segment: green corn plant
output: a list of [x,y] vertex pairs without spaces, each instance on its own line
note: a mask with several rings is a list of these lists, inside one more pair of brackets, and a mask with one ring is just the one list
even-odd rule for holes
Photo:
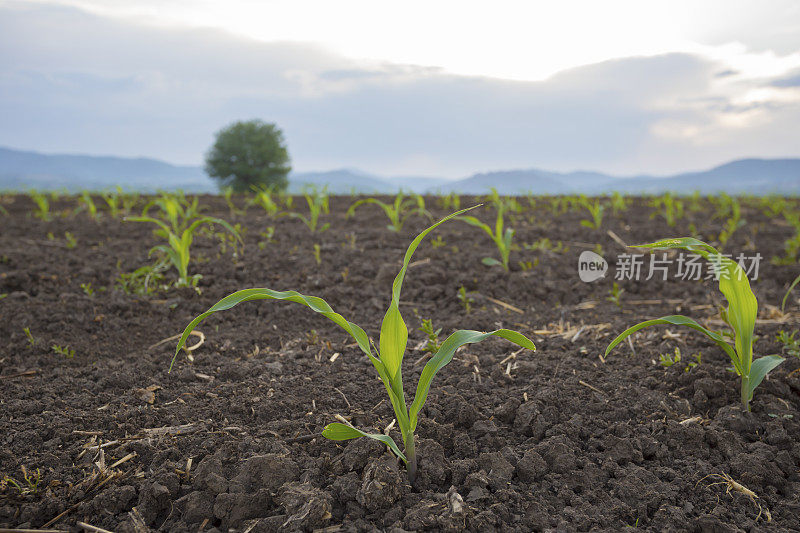
[[223,193],[223,197],[229,209],[230,216],[241,215],[246,212],[246,205],[244,210],[237,207],[233,199],[234,197],[234,192],[233,187],[225,187],[222,191]]
[[581,220],[581,225],[592,229],[600,229],[602,222],[604,207],[602,204],[600,199],[595,199],[591,202],[585,195],[581,195],[578,200],[581,206],[588,210],[592,219],[590,220]]
[[30,199],[37,205],[33,215],[43,221],[48,221],[53,220],[50,211],[50,203],[46,195],[33,190],[29,192]]
[[300,213],[289,213],[289,216],[300,219],[309,229],[312,233],[325,231],[330,227],[330,223],[326,223],[320,226],[319,221],[320,214],[329,214],[329,198],[326,186],[321,190],[315,189],[306,190],[303,195],[307,203],[309,210],[308,218]]
[[81,192],[81,196],[79,202],[81,204],[81,208],[86,210],[89,216],[95,221],[98,217],[98,210],[96,205],[91,195],[88,191],[85,190]]
[[454,192],[452,192],[446,195],[440,195],[438,203],[441,208],[447,210],[459,210],[461,205],[461,200],[458,194]]
[[[250,205],[258,205],[263,208],[267,215],[272,216],[276,215],[279,210],[278,204],[273,200],[271,189],[262,187],[254,187],[254,197],[249,201]],[[233,206],[231,209],[235,208],[231,199],[229,202],[229,206]],[[230,190],[232,195],[232,189],[228,189],[226,189],[226,194],[228,190]],[[228,201],[228,197],[226,195],[226,201]]]
[[468,224],[479,228],[485,231],[490,237],[495,244],[501,257],[500,261],[494,258],[487,257],[482,259],[483,264],[490,266],[501,265],[507,272],[509,269],[509,259],[513,238],[515,231],[511,228],[504,228],[504,211],[502,204],[496,205],[497,213],[494,228],[484,223],[476,217],[472,216],[462,216],[457,217]]
[[627,197],[616,191],[612,193],[611,200],[611,204],[612,210],[614,215],[618,215],[623,212],[627,211],[630,204],[630,200]]
[[718,239],[722,248],[725,246],[735,231],[746,224],[747,222],[741,219],[741,210],[739,201],[735,199],[731,199],[730,206],[730,215],[726,220],[722,230],[719,235]]
[[399,192],[392,203],[386,203],[374,198],[367,198],[358,200],[349,207],[346,213],[347,218],[352,217],[357,207],[367,204],[374,204],[379,206],[384,212],[391,222],[387,227],[390,231],[400,232],[404,224],[408,217],[414,214],[419,214],[425,216],[429,216],[428,212],[425,208],[424,198],[420,195],[415,195],[411,197],[406,197],[403,192]]
[[[125,218],[126,221],[151,223],[157,226],[156,235],[165,239],[168,243],[154,246],[150,251],[150,255],[157,252],[165,256],[176,269],[178,273],[177,287],[196,287],[201,276],[198,274],[190,276],[187,271],[190,259],[190,248],[197,230],[204,225],[218,224],[234,235],[239,242],[244,243],[235,228],[222,219],[199,215],[197,205],[197,197],[191,203],[181,198],[163,194],[154,204],[161,208],[163,219],[145,215]],[[147,207],[143,213],[148,212]]]
[[449,215],[421,232],[410,244],[405,254],[402,266],[393,283],[391,301],[380,328],[379,344],[374,354],[372,344],[363,329],[337,313],[321,298],[301,294],[295,291],[276,291],[265,288],[254,288],[238,291],[224,298],[190,322],[180,337],[172,364],[192,331],[204,319],[213,313],[231,308],[243,302],[262,299],[291,301],[304,305],[334,322],[352,336],[361,350],[368,358],[379,375],[391,402],[404,444],[403,452],[390,436],[365,432],[347,424],[334,422],[327,425],[322,434],[326,438],[339,441],[362,437],[368,437],[384,443],[406,464],[409,480],[413,485],[417,471],[417,459],[414,436],[420,411],[426,401],[431,383],[436,373],[449,363],[457,349],[466,344],[478,342],[492,336],[503,338],[530,350],[535,350],[534,344],[522,334],[508,329],[500,329],[488,332],[469,330],[458,330],[450,335],[423,368],[418,382],[414,399],[410,407],[406,404],[401,366],[408,339],[408,330],[399,310],[401,288],[408,266],[413,254],[425,236],[442,223],[468,210],[466,209]]
[[606,356],[621,342],[635,332],[652,325],[665,324],[686,326],[704,334],[717,344],[731,359],[735,371],[741,379],[741,403],[745,409],[749,410],[754,391],[768,373],[785,359],[776,355],[768,355],[753,360],[754,330],[757,312],[757,300],[751,289],[747,276],[737,263],[721,254],[711,246],[697,239],[684,237],[665,239],[648,244],[633,247],[653,249],[651,250],[682,249],[698,254],[713,264],[719,277],[719,288],[728,302],[728,309],[721,309],[722,320],[729,325],[733,332],[733,346],[729,341],[729,335],[707,329],[692,319],[682,315],[672,315],[642,322],[627,329],[611,342],[605,352]]
[[684,205],[682,201],[674,197],[671,193],[668,192],[660,197],[654,198],[650,205],[657,210],[649,216],[652,219],[659,215],[666,221],[668,226],[674,227],[679,219],[684,217]]
[[788,298],[790,294],[793,290],[800,282],[800,275],[798,275],[793,281],[790,285],[782,300],[781,310],[782,314],[785,310],[785,306]]

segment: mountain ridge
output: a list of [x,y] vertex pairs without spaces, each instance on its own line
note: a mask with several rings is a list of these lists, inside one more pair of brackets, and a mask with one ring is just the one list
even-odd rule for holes
[[[711,194],[724,191],[733,194],[800,194],[800,158],[746,158],[732,161],[705,170],[686,172],[663,176],[643,175],[623,177],[587,170],[557,172],[534,168],[503,170],[477,173],[459,180],[420,176],[382,177],[351,168],[345,168],[323,171],[292,172],[289,177],[291,192],[300,192],[304,186],[327,186],[332,194],[348,194],[352,192],[375,194],[393,194],[402,189],[422,193],[484,194],[494,187],[502,194],[604,194],[616,191],[633,194],[654,194],[666,191]],[[110,189],[117,185],[145,192],[182,189],[188,192],[217,192],[216,184],[199,166],[177,165],[146,157],[131,158],[66,154],[46,154],[0,147],[0,190],[65,189],[69,191]]]

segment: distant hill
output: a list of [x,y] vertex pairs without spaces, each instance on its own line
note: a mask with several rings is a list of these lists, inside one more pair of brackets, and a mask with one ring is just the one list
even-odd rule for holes
[[150,192],[160,189],[168,190],[181,189],[194,192],[213,192],[217,188],[200,167],[172,165],[155,159],[88,156],[82,155],[49,155],[32,152],[0,148],[0,189],[26,190],[31,189],[65,189],[69,191],[105,189],[120,185],[126,188]]
[[502,194],[568,194],[572,193],[601,194],[617,191],[630,194],[675,192],[688,194],[697,191],[703,194],[726,192],[730,194],[800,194],[800,159],[741,159],[700,172],[690,172],[661,177],[646,175],[622,178],[595,172],[582,171],[567,173],[552,172],[535,169],[493,172],[477,174],[465,179],[451,182],[438,188],[445,192],[455,191],[465,194],[481,194],[494,187]]
[[[450,180],[432,177],[380,177],[354,169],[290,173],[290,191],[297,192],[306,186],[326,186],[334,194],[364,193],[373,194],[393,194],[400,189],[417,192],[475,194],[484,194],[494,187],[502,194],[601,194],[616,191],[632,194],[666,192],[691,193],[696,190],[704,194],[727,192],[731,194],[800,194],[800,159],[741,159],[700,172],[690,172],[661,177],[646,175],[624,178],[591,171],[579,171],[564,173],[535,169],[510,170],[479,173],[461,180]],[[0,190],[65,189],[69,191],[109,189],[119,185],[127,189],[148,192],[179,189],[196,193],[217,191],[216,183],[198,166],[178,166],[154,159],[88,156],[84,155],[50,155],[34,152],[0,148]]]

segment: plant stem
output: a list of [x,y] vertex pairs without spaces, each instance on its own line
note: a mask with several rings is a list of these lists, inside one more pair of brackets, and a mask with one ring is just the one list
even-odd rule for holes
[[749,403],[750,399],[749,390],[749,376],[742,376],[741,381],[741,400],[742,404],[746,411],[750,411],[750,407]]
[[409,481],[413,488],[415,483],[417,472],[417,459],[415,449],[414,434],[412,433],[404,438],[405,444],[405,454],[407,461],[407,469]]

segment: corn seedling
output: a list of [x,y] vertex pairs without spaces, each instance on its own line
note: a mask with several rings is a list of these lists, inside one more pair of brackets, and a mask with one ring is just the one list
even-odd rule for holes
[[321,260],[321,249],[320,245],[315,243],[313,246],[313,254],[317,265],[321,265],[322,261]]
[[618,215],[623,212],[627,211],[631,201],[625,196],[616,191],[612,194],[610,203],[614,215]]
[[81,209],[86,210],[87,214],[95,221],[98,217],[98,210],[96,205],[91,195],[88,191],[82,191],[81,196],[79,200],[79,204],[81,205]]
[[790,265],[795,263],[800,252],[800,212],[796,211],[788,210],[784,213],[784,219],[795,229],[795,234],[784,242],[784,256],[773,256],[772,263],[778,265]]
[[34,346],[35,345],[37,341],[36,340],[32,334],[29,327],[24,327],[23,331],[26,336],[28,342],[30,346]]
[[604,207],[602,204],[600,199],[595,199],[591,202],[585,195],[581,195],[579,199],[580,205],[589,211],[590,216],[592,217],[591,220],[581,220],[581,225],[592,229],[600,229],[602,222]]
[[55,344],[51,348],[54,353],[65,357],[70,359],[74,357],[76,351],[68,346],[63,346]]
[[33,215],[43,221],[48,221],[53,220],[50,211],[50,203],[47,196],[37,191],[30,191],[29,195],[32,201],[36,204],[36,208]]
[[180,198],[164,195],[160,199],[153,202],[162,210],[163,219],[147,216],[147,207],[142,216],[126,217],[126,221],[150,223],[158,226],[154,234],[166,240],[167,244],[155,245],[148,254],[158,253],[167,258],[178,272],[177,287],[196,287],[201,276],[197,274],[191,276],[187,273],[190,259],[190,248],[197,230],[204,225],[218,224],[233,234],[238,241],[242,242],[241,237],[237,231],[225,221],[218,218],[199,215],[197,207],[197,197],[190,203]]
[[231,217],[239,215],[245,214],[246,210],[246,204],[245,208],[241,209],[237,207],[234,201],[234,191],[232,187],[225,187],[222,192],[226,203],[229,209],[229,213]]
[[457,292],[457,296],[459,300],[464,308],[466,314],[469,314],[471,311],[471,307],[475,300],[467,294],[466,288],[462,285]]
[[41,482],[41,471],[37,467],[35,474],[28,472],[24,465],[21,469],[23,478],[21,482],[9,476],[4,476],[3,481],[6,484],[10,484],[16,488],[20,495],[29,495],[36,494],[39,490],[39,485]]
[[782,300],[781,312],[785,312],[785,306],[788,298],[790,294],[793,290],[800,282],[800,275],[797,276],[790,285]]
[[533,260],[529,260],[525,261],[521,260],[517,262],[521,270],[526,272],[532,270],[539,265],[539,258],[534,258]]
[[65,245],[67,249],[74,249],[77,245],[77,240],[71,232],[65,232],[65,235],[64,233],[66,243]]
[[504,209],[502,204],[496,204],[497,213],[494,228],[473,216],[462,216],[457,217],[468,224],[479,228],[485,231],[490,237],[497,247],[501,260],[488,257],[482,259],[483,264],[490,266],[501,265],[507,272],[509,269],[509,259],[514,233],[514,229],[510,228],[504,228]]
[[730,215],[726,220],[722,230],[719,235],[718,239],[722,248],[725,246],[735,231],[746,224],[746,221],[741,219],[740,204],[737,200],[732,199],[730,206]]
[[[271,188],[254,187],[254,197],[248,202],[252,205],[257,205],[263,208],[265,212],[269,216],[273,216],[277,214],[279,210],[278,204],[273,200]],[[234,212],[235,208],[232,201],[226,195],[226,201],[228,201],[232,213]],[[225,189],[231,191],[232,195],[232,189]]]
[[799,332],[796,330],[788,333],[781,329],[777,337],[777,341],[782,344],[781,352],[795,357],[800,358],[800,339],[795,339],[795,335]]
[[669,227],[675,227],[677,221],[683,218],[684,214],[684,205],[682,201],[674,197],[673,194],[668,192],[661,196],[654,198],[650,204],[656,211],[649,216],[652,219],[659,215],[664,219]]
[[204,313],[195,318],[185,329],[178,343],[173,362],[193,329],[206,317],[216,312],[229,309],[242,302],[262,299],[292,301],[303,305],[333,321],[353,337],[357,344],[374,366],[384,385],[394,411],[404,444],[404,453],[389,435],[367,433],[348,424],[335,422],[327,425],[322,434],[326,438],[339,441],[362,437],[372,438],[386,444],[407,466],[409,480],[413,484],[416,478],[417,462],[414,437],[420,411],[426,401],[431,383],[436,373],[451,361],[456,350],[466,344],[478,342],[493,336],[500,337],[525,348],[535,350],[533,343],[525,336],[515,331],[502,329],[486,332],[459,330],[451,334],[424,367],[420,376],[414,399],[410,407],[406,404],[401,366],[408,339],[408,331],[399,309],[401,288],[412,255],[424,237],[442,223],[467,210],[452,214],[429,227],[419,234],[409,246],[404,257],[402,266],[392,285],[392,299],[381,325],[379,342],[375,356],[371,342],[364,330],[337,313],[321,298],[303,295],[294,291],[276,291],[264,288],[256,288],[241,290],[222,299]]
[[606,300],[612,303],[621,309],[622,305],[621,297],[624,290],[620,288],[616,280],[611,287],[609,295]]
[[451,211],[460,209],[461,203],[459,195],[455,193],[451,193],[439,196],[438,202],[440,207],[445,210]]
[[307,217],[299,213],[289,213],[289,216],[300,219],[309,229],[313,233],[318,232],[323,232],[329,228],[330,224],[326,223],[319,227],[319,220],[320,214],[329,214],[329,199],[326,187],[321,190],[314,189],[305,191],[304,196],[309,209],[309,215]]
[[95,291],[90,282],[86,283],[80,283],[81,288],[84,293],[85,294],[90,297],[93,297]]
[[701,256],[712,263],[719,278],[719,289],[729,303],[727,309],[721,309],[721,317],[733,331],[733,346],[728,340],[729,336],[705,328],[691,318],[681,315],[671,315],[639,323],[627,329],[611,342],[605,352],[606,356],[623,340],[641,329],[658,324],[682,325],[703,333],[718,345],[731,359],[735,372],[741,379],[741,403],[746,410],[750,409],[749,405],[754,391],[770,371],[783,362],[785,358],[775,355],[768,355],[753,360],[754,330],[757,312],[757,300],[750,287],[748,278],[738,263],[722,255],[710,245],[693,238],[673,238],[637,246],[654,250],[673,249],[683,249]]
[[688,362],[684,370],[684,372],[690,372],[696,367],[700,365],[702,361],[702,354],[703,353],[699,352],[695,354],[692,354],[696,361]]
[[437,249],[446,245],[446,242],[440,237],[442,236],[436,236],[435,238],[431,239],[431,246],[435,249]]
[[389,219],[390,223],[387,227],[390,231],[400,232],[404,224],[408,217],[414,214],[419,214],[425,216],[430,216],[425,207],[425,203],[422,195],[415,195],[412,197],[407,197],[401,192],[396,195],[393,203],[386,203],[374,198],[359,199],[348,208],[346,215],[347,219],[351,217],[359,206],[367,204],[373,204],[378,205]]

